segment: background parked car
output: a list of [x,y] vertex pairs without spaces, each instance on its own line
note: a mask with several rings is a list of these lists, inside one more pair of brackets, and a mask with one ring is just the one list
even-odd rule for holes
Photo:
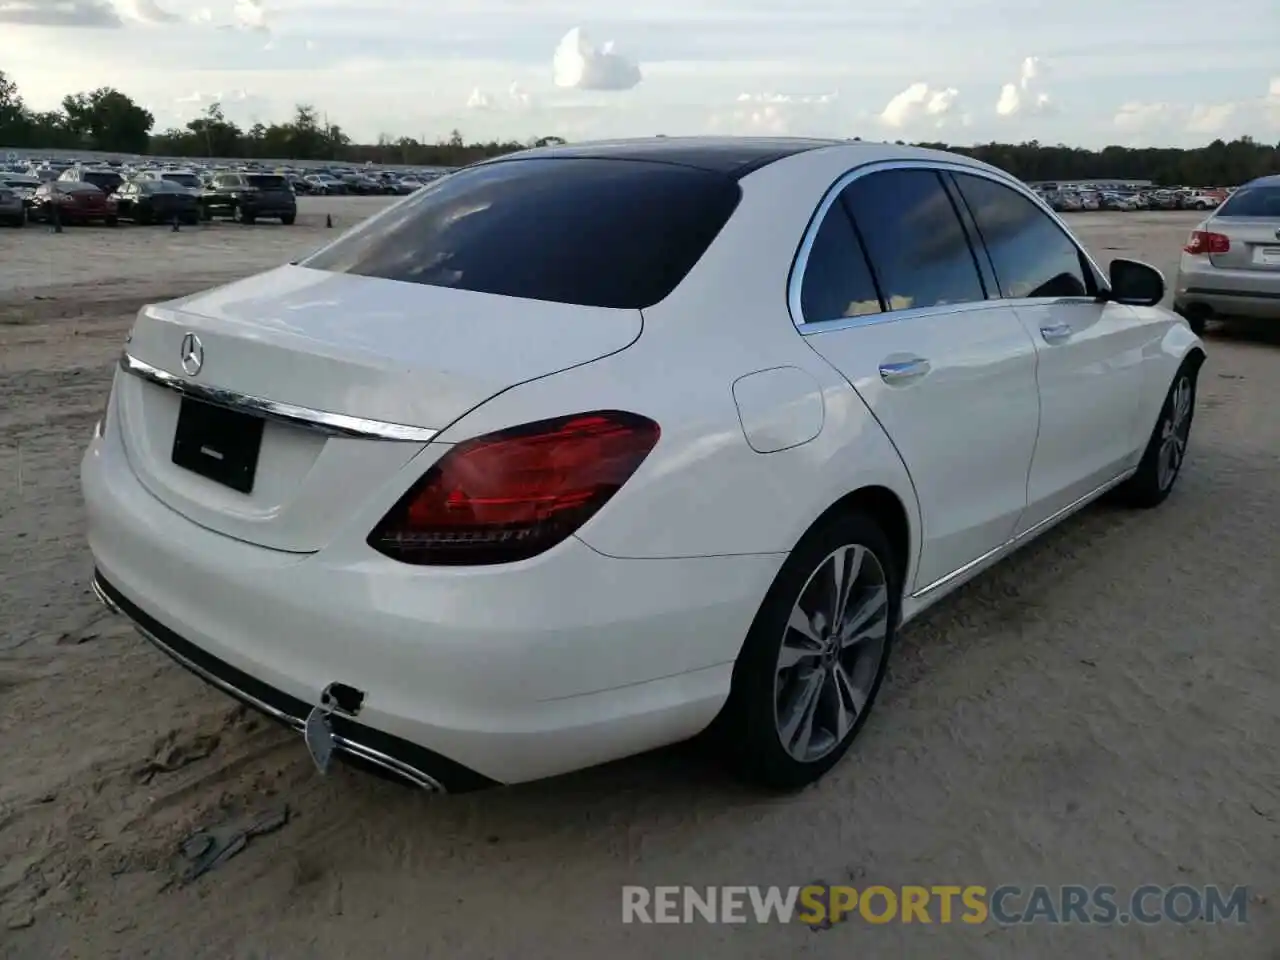
[[81,183],[88,183],[98,187],[105,195],[111,195],[126,179],[118,172],[106,167],[82,166],[74,166],[64,170],[57,179],[62,182]]
[[118,222],[116,203],[102,190],[90,182],[68,181],[60,180],[43,183],[34,194],[28,213],[29,220],[36,221],[53,222],[55,215],[62,224],[67,225],[98,221],[110,226],[116,226]]
[[5,174],[0,176],[0,188],[9,190],[21,198],[25,206],[29,206],[32,198],[41,181],[37,178],[21,174]]
[[139,224],[162,223],[172,223],[175,218],[183,223],[194,224],[200,220],[200,208],[197,196],[180,184],[158,179],[140,179],[123,184],[114,194],[118,216]]
[[186,170],[147,170],[141,172],[133,179],[142,180],[163,181],[171,184],[187,192],[192,196],[198,198],[203,191],[204,185],[199,177],[194,171]]
[[207,220],[217,217],[229,217],[238,222],[249,224],[264,218],[277,218],[285,225],[292,225],[296,219],[296,197],[286,178],[277,174],[241,173],[221,173],[214,177],[211,187],[203,193],[200,201],[203,218]]
[[1187,317],[1194,330],[1202,331],[1208,319],[1249,318],[1259,320],[1280,320],[1280,175],[1258,178],[1230,196],[1227,201],[1194,229],[1183,249],[1175,285],[1174,310]]
[[0,185],[0,224],[17,227],[23,227],[27,220],[27,208],[23,198],[13,190]]

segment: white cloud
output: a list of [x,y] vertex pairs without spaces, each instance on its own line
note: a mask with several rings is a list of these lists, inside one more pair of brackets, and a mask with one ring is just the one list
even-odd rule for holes
[[1055,106],[1048,93],[1043,90],[1043,64],[1037,57],[1029,56],[1022,61],[1019,79],[1015,82],[1003,84],[995,109],[1000,116],[1013,116],[1019,114],[1048,114],[1054,112]]
[[487,110],[493,108],[493,102],[492,98],[489,94],[476,86],[471,92],[466,102],[466,108],[474,110]]
[[834,93],[830,93],[815,95],[800,95],[769,93],[759,94],[741,93],[736,100],[740,103],[779,104],[829,104],[836,100],[838,95]]
[[116,6],[127,19],[147,24],[173,23],[180,21],[182,17],[162,7],[154,0],[116,0]]
[[959,119],[963,124],[967,119],[960,113],[959,92],[955,87],[935,88],[924,82],[916,82],[891,99],[880,113],[879,118],[883,124],[895,129],[902,129],[924,121],[935,127],[945,126],[949,121]]
[[513,82],[508,89],[508,96],[514,105],[521,107],[527,107],[533,104],[533,100],[532,95],[518,82]]
[[241,29],[254,32],[266,33],[270,32],[270,24],[267,12],[263,3],[258,0],[237,0],[233,9],[233,18],[235,26]]
[[1185,125],[1186,132],[1216,135],[1224,130],[1240,111],[1240,105],[1235,103],[1221,103],[1208,105],[1193,105]]
[[787,112],[776,103],[766,103],[752,107],[743,107],[724,113],[713,114],[709,122],[712,132],[733,135],[783,136],[792,133],[791,122]]
[[470,110],[490,111],[495,110],[516,110],[530,108],[533,104],[533,97],[519,82],[513,82],[507,89],[505,98],[496,97],[480,87],[475,87],[471,92],[466,101],[466,107]]
[[230,121],[241,124],[254,121],[265,116],[270,106],[270,102],[264,98],[245,89],[231,89],[222,92],[208,93],[197,91],[175,98],[172,112],[180,120],[184,122],[200,116],[213,104],[219,104],[225,117]]
[[1130,134],[1164,136],[1185,133],[1203,137],[1234,137],[1241,130],[1250,128],[1267,104],[1265,98],[1250,101],[1226,102],[1211,104],[1184,104],[1168,102],[1149,102],[1131,101],[1122,105],[1113,118],[1113,126]]
[[575,27],[562,37],[553,55],[553,73],[555,85],[564,88],[599,91],[617,91],[631,89],[641,82],[642,76],[638,65],[615,51],[613,41],[608,41],[598,48],[585,37],[580,28]]

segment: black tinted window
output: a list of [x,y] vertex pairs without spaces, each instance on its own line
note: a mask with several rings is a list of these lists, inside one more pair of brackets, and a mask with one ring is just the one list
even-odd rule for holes
[[82,182],[93,184],[106,192],[110,192],[123,183],[123,178],[118,174],[111,172],[87,171],[82,174]]
[[269,190],[285,190],[289,188],[287,182],[284,177],[276,175],[250,175],[245,178],[249,185],[260,189]]
[[1012,189],[982,177],[957,173],[955,180],[965,203],[971,212],[988,253],[1002,294],[1006,298],[1072,297],[1089,295],[1091,285],[1084,270],[1079,250],[1066,234],[1034,203]]
[[1280,219],[1280,186],[1260,186],[1250,187],[1246,186],[1237,190],[1217,212],[1216,217],[1251,217]]
[[736,183],[723,175],[671,164],[607,159],[556,158],[503,161],[471,167],[422,189],[302,263],[311,268],[530,299],[615,308],[644,308],[668,296],[700,258],[735,209],[740,193]]
[[927,170],[892,170],[863,177],[850,184],[843,196],[864,241],[887,308],[897,310],[985,300],[985,295],[972,252],[958,216],[937,174]]
[[804,322],[814,322],[881,312],[881,304],[866,258],[848,215],[841,203],[837,202],[827,212],[816,235],[805,266],[801,290],[801,312]]

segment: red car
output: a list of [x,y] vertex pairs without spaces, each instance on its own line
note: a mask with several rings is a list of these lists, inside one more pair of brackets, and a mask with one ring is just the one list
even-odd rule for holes
[[95,185],[85,182],[60,180],[42,183],[34,194],[29,211],[29,220],[54,223],[55,212],[61,224],[68,225],[100,221],[109,226],[116,226],[118,222],[116,202]]

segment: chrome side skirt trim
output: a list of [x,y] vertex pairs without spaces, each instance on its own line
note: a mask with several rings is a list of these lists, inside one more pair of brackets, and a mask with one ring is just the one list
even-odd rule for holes
[[1088,503],[1100,497],[1132,476],[1138,468],[1134,467],[1125,471],[1116,477],[1104,483],[1089,493],[1079,498],[1027,530],[1011,538],[1004,543],[911,594],[910,599],[919,600],[961,579],[1005,555],[1009,554],[1051,526],[1064,519]]
[[[93,592],[109,611],[126,618],[143,637],[180,665],[212,686],[281,722],[297,732],[302,732],[306,720],[288,714],[224,681],[182,655],[128,616],[103,590],[95,576],[91,582]],[[340,750],[388,771],[417,786],[432,792],[445,793],[443,786],[429,775],[390,756],[343,737],[334,735],[334,745]]]
[[270,400],[188,380],[155,367],[123,351],[118,364],[122,371],[159,386],[222,407],[285,423],[330,436],[424,443],[429,442],[438,434],[439,430],[351,416]]

